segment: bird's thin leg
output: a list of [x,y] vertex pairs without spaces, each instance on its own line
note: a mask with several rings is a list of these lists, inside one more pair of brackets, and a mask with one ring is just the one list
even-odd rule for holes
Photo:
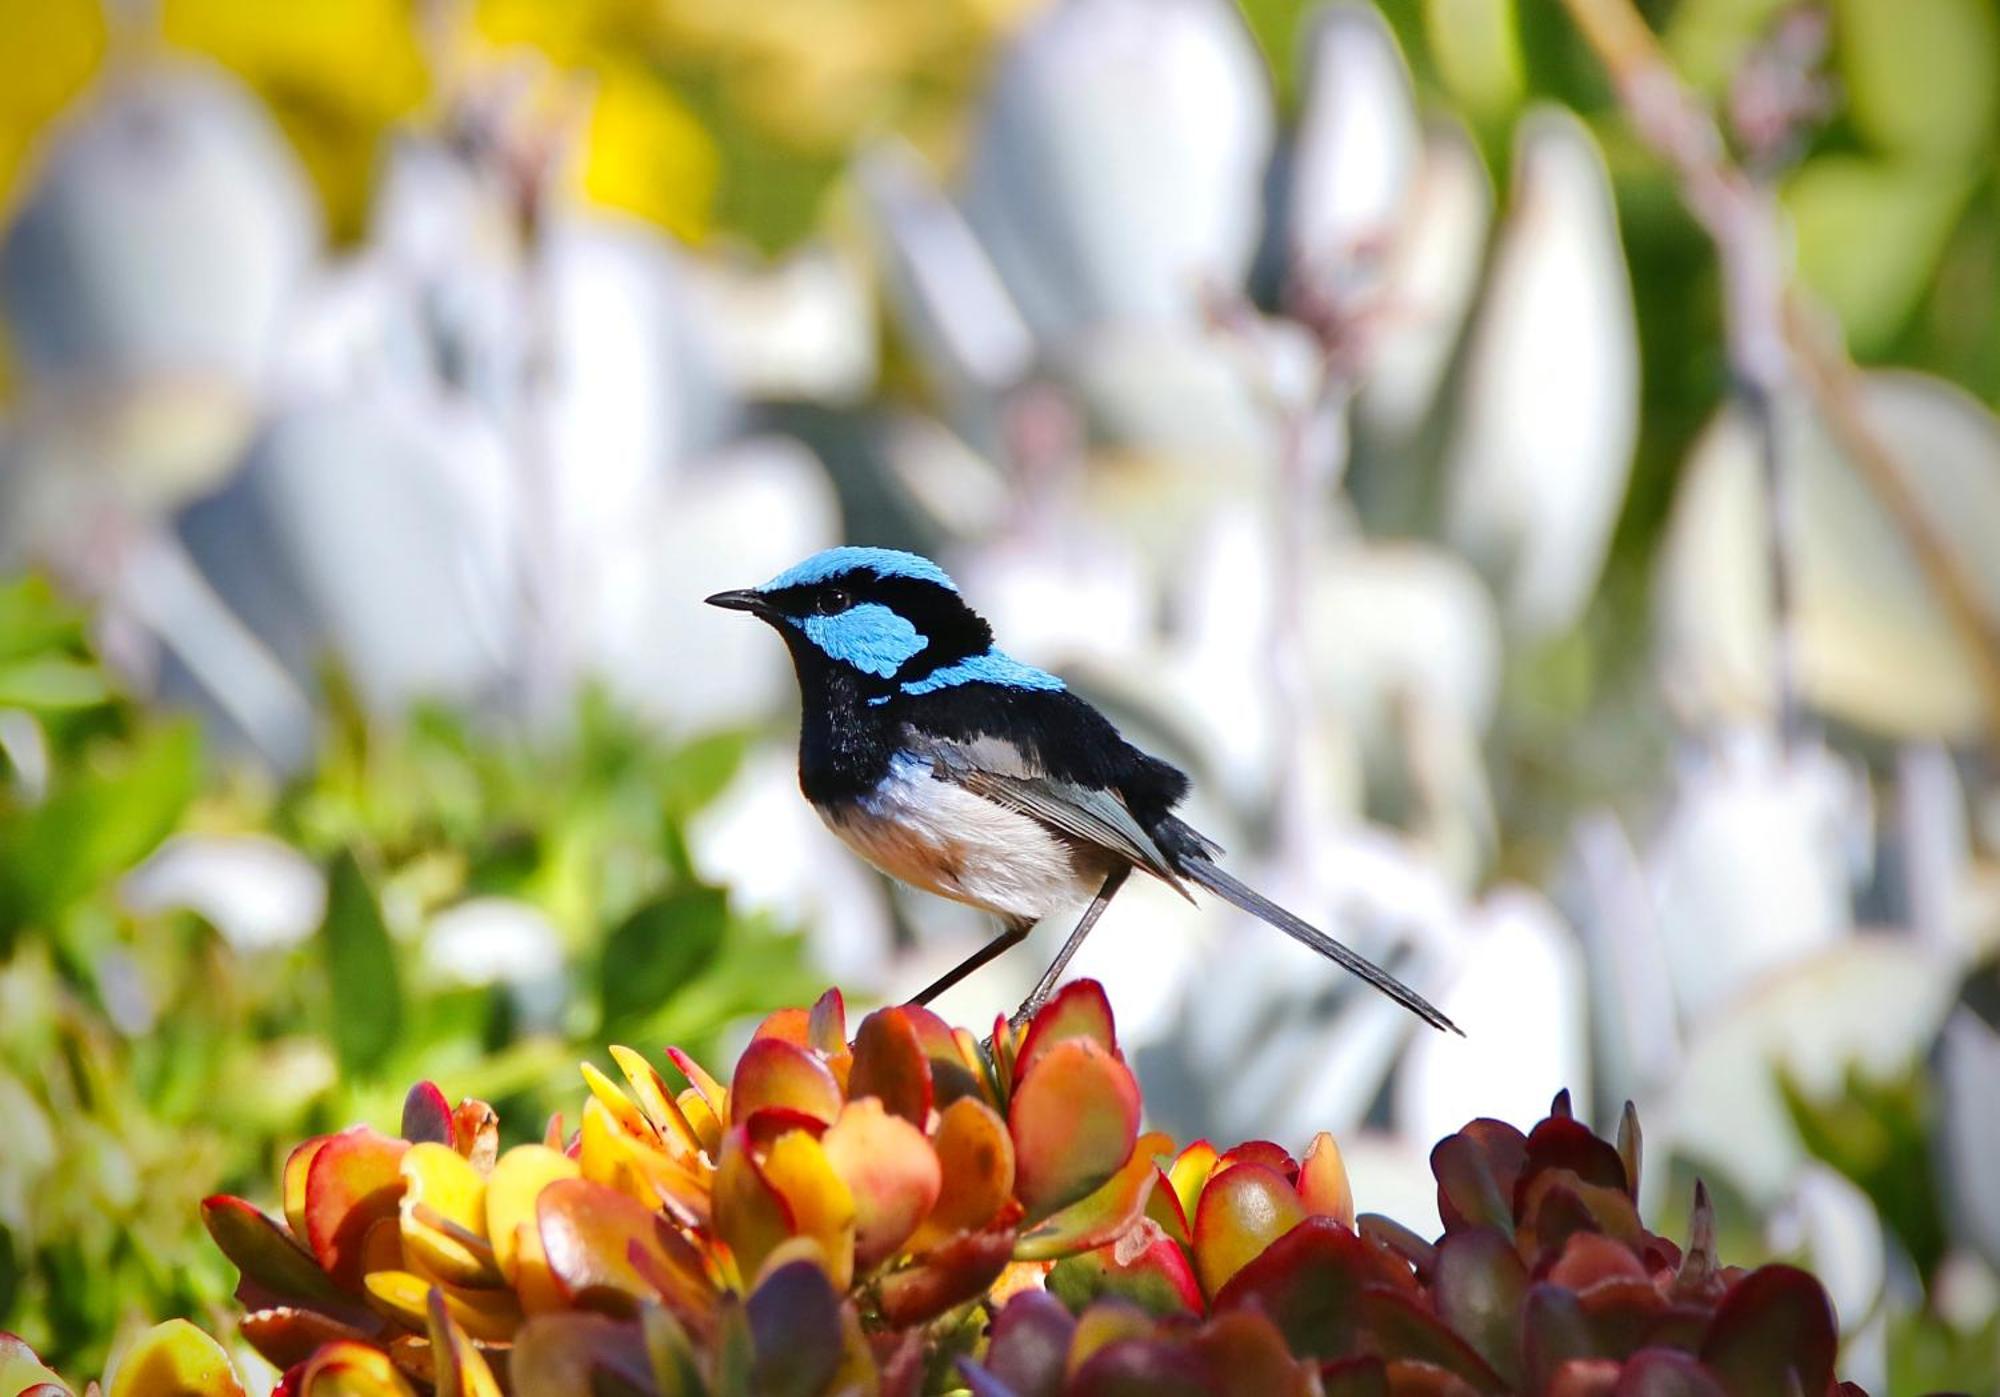
[[1010,920],[1005,924],[1001,935],[990,941],[921,991],[908,1002],[918,1005],[926,1005],[959,982],[1023,940],[1035,924],[1032,920]]
[[1016,1012],[1011,1022],[1018,1025],[1032,1017],[1049,998],[1070,961],[1132,870],[1132,865],[1121,863],[1108,876],[1095,897],[1031,993]]

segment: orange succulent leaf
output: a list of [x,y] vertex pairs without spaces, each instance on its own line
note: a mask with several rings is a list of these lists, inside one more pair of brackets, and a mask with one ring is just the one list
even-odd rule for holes
[[659,1074],[639,1053],[621,1045],[611,1045],[609,1052],[625,1077],[641,1110],[653,1125],[669,1151],[678,1155],[696,1155],[703,1147],[700,1138]]
[[843,1097],[830,1068],[810,1050],[780,1038],[754,1038],[739,1060],[728,1093],[732,1124],[739,1124],[755,1112],[766,1109],[792,1110],[829,1123],[840,1113]]
[[[699,1311],[708,1285],[698,1252],[657,1213],[624,1193],[585,1178],[552,1181],[539,1192],[536,1209],[541,1243],[549,1271],[567,1304],[622,1315],[635,1314],[640,1302],[659,1297],[674,1307]],[[635,1264],[634,1253],[643,1253],[648,1264]]]
[[335,1342],[320,1349],[310,1358],[300,1372],[295,1388],[298,1397],[414,1397],[413,1389],[386,1353],[376,1347],[348,1342]]
[[1355,1207],[1351,1184],[1336,1140],[1329,1132],[1321,1132],[1314,1137],[1300,1165],[1296,1182],[1297,1189],[1309,1213],[1334,1218],[1351,1229],[1355,1224]]
[[1202,1192],[1193,1225],[1194,1267],[1206,1293],[1215,1295],[1240,1269],[1309,1214],[1291,1182],[1271,1166],[1259,1163],[1240,1163],[1225,1169],[1218,1169]]
[[1044,1054],[1057,1043],[1080,1038],[1093,1040],[1122,1062],[1116,1039],[1114,1017],[1108,1000],[1099,982],[1087,979],[1068,982],[1053,995],[1031,1021],[1021,1040],[1015,1067],[1016,1076],[1027,1073]]
[[1080,1037],[1055,1043],[1018,1082],[1009,1105],[1008,1121],[1015,1152],[1016,1191],[1031,1221],[1039,1220],[1093,1192],[1130,1159],[1138,1130],[1141,1103],[1139,1088],[1129,1069],[1099,1042]]
[[963,1097],[943,1109],[931,1143],[940,1167],[942,1185],[936,1204],[910,1241],[911,1251],[924,1252],[963,1232],[982,1229],[992,1222],[1014,1197],[1015,1163],[1012,1142],[1005,1120],[977,1098]]
[[847,1050],[846,1010],[843,997],[837,988],[829,988],[814,1004],[808,1014],[807,1045],[832,1060],[842,1056]]
[[878,1097],[864,1097],[847,1103],[819,1143],[832,1167],[851,1191],[856,1207],[855,1261],[858,1268],[867,1272],[900,1251],[938,1202],[943,1185],[937,1154],[921,1130],[900,1117],[889,1114]]
[[378,1222],[394,1223],[406,1184],[399,1165],[409,1146],[365,1126],[356,1126],[326,1139],[312,1157],[306,1171],[304,1213],[306,1239],[316,1259],[338,1284],[358,1292],[363,1274],[369,1265],[370,1236]]
[[1091,1193],[1048,1216],[1021,1235],[1014,1254],[1017,1260],[1031,1261],[1050,1260],[1111,1242],[1143,1218],[1147,1200],[1159,1176],[1155,1160],[1172,1150],[1171,1138],[1161,1132],[1138,1138],[1126,1163]]
[[914,1024],[902,1009],[888,1008],[869,1014],[861,1024],[854,1043],[847,1092],[851,1098],[872,1097],[880,1099],[887,1110],[921,1129],[926,1128],[933,1103],[933,1088],[929,1059]]

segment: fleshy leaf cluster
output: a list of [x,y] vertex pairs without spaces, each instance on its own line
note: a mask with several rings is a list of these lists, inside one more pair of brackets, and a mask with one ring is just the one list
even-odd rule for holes
[[[1838,1397],[1835,1317],[1817,1281],[1785,1265],[1746,1271],[1720,1264],[1705,1196],[1685,1248],[1645,1228],[1636,1208],[1641,1153],[1634,1114],[1609,1143],[1572,1118],[1566,1098],[1530,1132],[1476,1120],[1432,1152],[1444,1235],[1434,1242],[1356,1207],[1338,1144],[1323,1133],[1298,1157],[1268,1140],[1219,1149],[1141,1133],[1141,1100],[1100,986],[1077,982],[1020,1029],[999,1020],[985,1041],[913,1005],[877,1010],[850,1031],[839,993],[763,1021],[725,1082],[675,1048],[663,1072],[635,1050],[611,1049],[619,1079],[585,1064],[588,1092],[577,1127],[502,1151],[495,1111],[422,1082],[409,1092],[397,1137],[362,1126],[305,1140],[284,1160],[278,1216],[226,1195],[202,1205],[208,1231],[239,1270],[240,1339],[280,1369],[283,1397],[460,1397],[611,1393],[642,1397],[813,1397],[967,1391],[978,1397],[1108,1397],[1119,1393],[1419,1397],[1528,1392],[1573,1397]],[[222,1346],[177,1320],[145,1334],[113,1373],[110,1397],[239,1397],[244,1389]],[[0,1344],[0,1371],[39,1397],[65,1392],[23,1347]]]

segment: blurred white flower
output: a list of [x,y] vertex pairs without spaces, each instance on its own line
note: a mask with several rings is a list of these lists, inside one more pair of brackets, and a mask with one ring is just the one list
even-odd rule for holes
[[1493,581],[1510,625],[1529,637],[1563,631],[1577,619],[1595,588],[1625,489],[1638,429],[1638,346],[1631,296],[1608,175],[1595,142],[1574,115],[1544,108],[1525,117],[1517,133],[1514,186],[1474,325],[1446,463],[1446,533]]
[[1370,280],[1391,249],[1391,237],[1400,230],[1420,158],[1420,135],[1409,73],[1392,32],[1376,7],[1342,2],[1322,7],[1311,21],[1310,34],[1300,45],[1306,76],[1306,96],[1292,159],[1287,236],[1292,270],[1314,288],[1336,300],[1355,289],[1357,279]]
[[[1780,408],[1780,449],[1796,500],[1792,555],[1798,683],[1808,704],[1890,737],[1964,739],[1981,734],[1990,718],[1966,640],[1939,601],[1906,530],[1814,414],[1798,403]],[[1769,716],[1774,705],[1767,507],[1757,440],[1743,415],[1731,408],[1718,415],[1695,443],[1683,472],[1659,577],[1663,683],[1690,722]],[[1874,371],[1861,380],[1865,415],[1889,447],[1908,496],[1992,616],[2000,607],[2000,419],[1963,391],[1932,376]]]
[[1044,8],[1004,53],[974,136],[963,200],[968,218],[1033,329],[1053,343],[1100,322],[1192,323],[1205,295],[1241,288],[1259,236],[1261,183],[1274,134],[1268,75],[1238,14],[1222,0],[1071,0]]
[[208,922],[237,950],[251,953],[299,945],[317,929],[325,913],[326,880],[318,867],[297,850],[275,838],[259,834],[231,835],[184,834],[171,837],[119,884],[120,901],[135,916],[152,916],[179,909],[191,910]]

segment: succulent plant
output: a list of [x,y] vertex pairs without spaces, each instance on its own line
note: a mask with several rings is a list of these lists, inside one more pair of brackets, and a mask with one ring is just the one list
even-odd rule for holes
[[[362,1126],[306,1140],[283,1163],[282,1220],[228,1195],[202,1205],[210,1235],[240,1270],[241,1339],[282,1371],[286,1397],[613,1393],[778,1397],[960,1390],[982,1397],[1099,1397],[1103,1394],[1557,1394],[1561,1397],[1858,1393],[1834,1379],[1835,1317],[1820,1284],[1798,1269],[1721,1267],[1704,1196],[1685,1250],[1645,1229],[1636,1210],[1640,1136],[1630,1109],[1614,1145],[1572,1118],[1566,1098],[1529,1134],[1483,1119],[1442,1141],[1431,1156],[1446,1233],[1436,1244],[1355,1206],[1339,1147],[1322,1133],[1299,1159],[1267,1140],[1218,1149],[1140,1133],[1141,1100],[1099,985],[1070,984],[1022,1029],[1000,1020],[985,1043],[912,1005],[871,1012],[850,1038],[839,992],[764,1020],[725,1084],[677,1049],[666,1055],[686,1084],[678,1090],[636,1051],[612,1048],[624,1085],[590,1065],[579,1127],[501,1152],[496,1112],[421,1082],[407,1094],[399,1138]],[[237,1397],[244,1390],[220,1344],[181,1320],[149,1331],[118,1365],[110,1397]],[[0,1357],[36,1397],[62,1392],[19,1344]]]
[[242,1271],[243,1338],[309,1392],[331,1362],[350,1380],[444,1384],[448,1366],[464,1392],[484,1390],[498,1368],[518,1391],[536,1391],[549,1373],[594,1370],[650,1391],[661,1352],[726,1388],[730,1355],[747,1356],[757,1392],[779,1381],[785,1391],[820,1392],[845,1371],[872,1371],[939,1319],[986,1296],[1012,1264],[1040,1262],[1108,1244],[1139,1220],[1169,1140],[1139,1133],[1140,1098],[1098,985],[1073,984],[1019,1032],[1000,1022],[986,1045],[915,1005],[875,1011],[848,1038],[843,999],[831,990],[810,1010],[779,1011],[759,1025],[726,1086],[677,1048],[666,1054],[687,1084],[676,1093],[639,1052],[611,1049],[625,1085],[585,1064],[590,1094],[573,1135],[552,1121],[545,1141],[499,1152],[496,1114],[476,1100],[452,1107],[430,1082],[411,1089],[398,1139],[362,1126],[305,1141],[284,1162],[282,1223],[237,1197],[211,1197],[202,1209],[211,1235]]
[[1834,1378],[1837,1331],[1830,1302],[1816,1279],[1792,1266],[1722,1267],[1714,1253],[1714,1212],[1699,1183],[1686,1249],[1645,1229],[1636,1210],[1641,1150],[1636,1113],[1628,1106],[1615,1145],[1573,1119],[1566,1092],[1528,1135],[1497,1120],[1477,1120],[1438,1144],[1430,1156],[1445,1233],[1435,1244],[1378,1215],[1356,1217],[1336,1146],[1323,1134],[1299,1161],[1269,1142],[1251,1142],[1222,1153],[1199,1141],[1162,1169],[1144,1220],[1114,1244],[1057,1264],[1045,1296],[1016,1296],[995,1320],[986,1355],[964,1364],[978,1397],[1033,1397],[1163,1389],[1152,1375],[1172,1375],[1176,1392],[1471,1393],[1529,1392],[1591,1397],[1858,1393]]

